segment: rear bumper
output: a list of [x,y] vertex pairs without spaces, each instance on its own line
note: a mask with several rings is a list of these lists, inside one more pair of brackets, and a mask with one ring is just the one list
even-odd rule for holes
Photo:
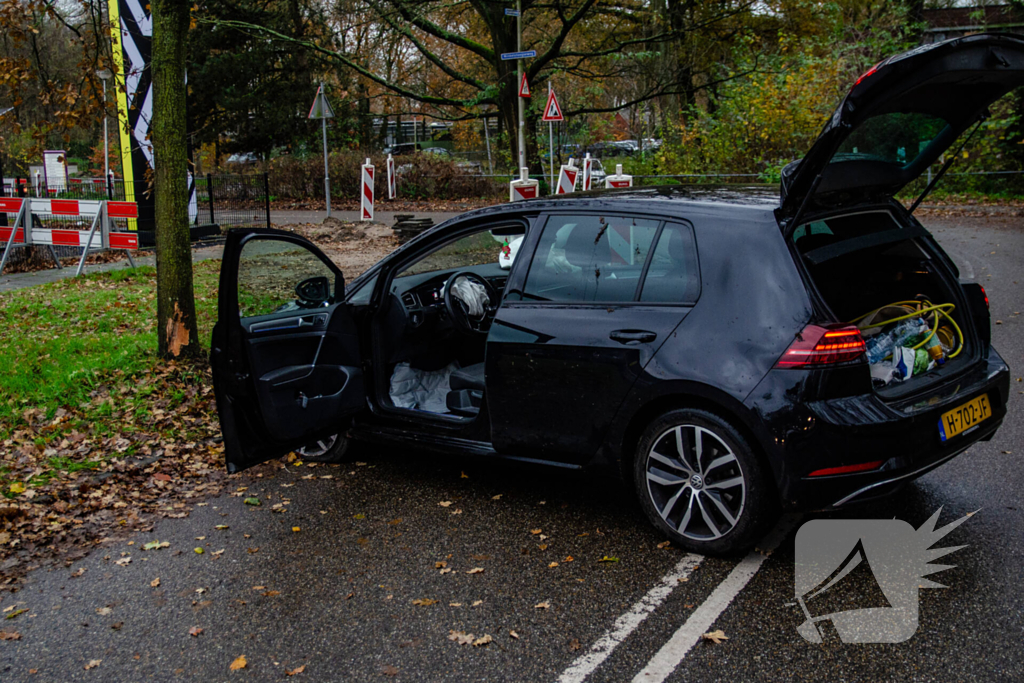
[[[944,464],[979,441],[991,439],[1001,425],[1005,416],[1010,383],[1009,368],[995,350],[991,348],[985,362],[933,389],[925,400],[886,403],[873,394],[797,404],[790,411],[758,412],[770,420],[766,426],[774,438],[766,449],[773,466],[783,507],[789,510],[806,510],[840,507],[890,495],[906,483]],[[966,432],[944,441],[938,428],[940,415],[982,394],[988,395],[993,415]],[[884,462],[878,469],[860,473],[809,477],[816,470],[877,461]]]

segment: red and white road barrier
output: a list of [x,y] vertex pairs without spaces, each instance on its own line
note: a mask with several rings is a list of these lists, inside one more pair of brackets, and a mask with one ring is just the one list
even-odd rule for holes
[[633,177],[623,173],[621,164],[616,164],[616,174],[609,176],[607,176],[605,185],[606,189],[613,188],[627,188],[633,186]]
[[539,181],[534,179],[530,179],[528,175],[529,169],[523,166],[520,178],[510,181],[509,185],[510,189],[510,202],[520,201],[522,200],[536,198],[538,194]]
[[388,200],[393,200],[397,198],[397,180],[395,172],[395,167],[394,160],[391,154],[388,154],[386,165],[387,169]]
[[575,187],[579,174],[579,170],[574,164],[574,159],[570,158],[567,164],[561,165],[556,188],[556,194],[568,194],[575,191]]
[[[0,272],[2,272],[12,248],[36,245],[46,245],[49,249],[59,269],[61,266],[52,246],[84,247],[76,274],[83,272],[86,255],[91,251],[109,249],[127,250],[130,263],[134,266],[130,251],[138,249],[138,235],[134,232],[116,232],[111,230],[111,219],[123,218],[138,219],[137,203],[131,202],[91,200],[17,198],[0,197],[0,212],[15,216],[13,227],[0,227],[0,240],[5,243],[3,255],[0,259]],[[89,229],[59,228],[48,228],[32,224],[33,217],[46,216],[92,219]]]
[[583,170],[582,191],[588,191],[591,189],[592,179],[592,160],[590,154],[586,153],[583,164]]
[[374,220],[374,167],[371,162],[370,158],[367,158],[365,164],[361,166],[362,171],[361,176],[361,220],[370,221]]

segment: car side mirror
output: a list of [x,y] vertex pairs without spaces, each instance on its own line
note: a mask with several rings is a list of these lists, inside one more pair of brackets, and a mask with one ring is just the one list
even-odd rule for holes
[[328,278],[324,276],[315,276],[302,281],[296,286],[295,291],[301,304],[307,307],[317,307],[330,299],[330,282]]

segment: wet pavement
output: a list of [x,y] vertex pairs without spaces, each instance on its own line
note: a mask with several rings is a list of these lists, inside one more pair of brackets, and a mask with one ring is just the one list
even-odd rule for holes
[[[998,435],[922,478],[893,500],[833,516],[903,519],[917,528],[942,506],[940,524],[980,511],[938,545],[967,547],[939,561],[956,567],[929,577],[949,588],[920,590],[919,629],[903,644],[846,645],[831,637],[818,646],[807,643],[795,632],[804,615],[794,606],[793,531],[784,535],[777,550],[728,559],[698,558],[664,547],[621,483],[596,476],[468,458],[447,458],[413,450],[361,446],[355,463],[339,466],[275,466],[232,478],[231,494],[211,500],[184,519],[164,519],[150,532],[104,545],[70,568],[34,571],[20,592],[0,595],[0,616],[28,610],[0,623],[0,630],[19,632],[22,639],[0,642],[0,679],[7,681],[277,680],[356,681],[625,681],[816,680],[1017,681],[1024,670],[1024,593],[1019,576],[1024,557],[1023,384],[1024,338],[1021,333],[1024,233],[1020,218],[925,219],[962,271],[985,285],[992,304],[994,343],[1014,370],[1008,417]],[[688,641],[685,633],[705,623],[729,637],[720,643]],[[142,550],[151,540],[169,543],[164,549]],[[248,662],[243,670],[228,669],[240,655]]]

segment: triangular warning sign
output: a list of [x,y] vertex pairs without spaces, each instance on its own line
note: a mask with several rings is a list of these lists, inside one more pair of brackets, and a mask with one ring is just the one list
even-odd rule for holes
[[546,104],[544,110],[542,121],[547,122],[555,122],[564,121],[564,117],[554,91],[555,90],[551,90]]
[[318,89],[312,106],[308,116],[309,119],[315,119],[334,118],[335,114],[323,91],[323,85],[321,84]]
[[524,73],[521,82],[519,90],[518,96],[522,98],[531,98],[531,93],[526,73]]

